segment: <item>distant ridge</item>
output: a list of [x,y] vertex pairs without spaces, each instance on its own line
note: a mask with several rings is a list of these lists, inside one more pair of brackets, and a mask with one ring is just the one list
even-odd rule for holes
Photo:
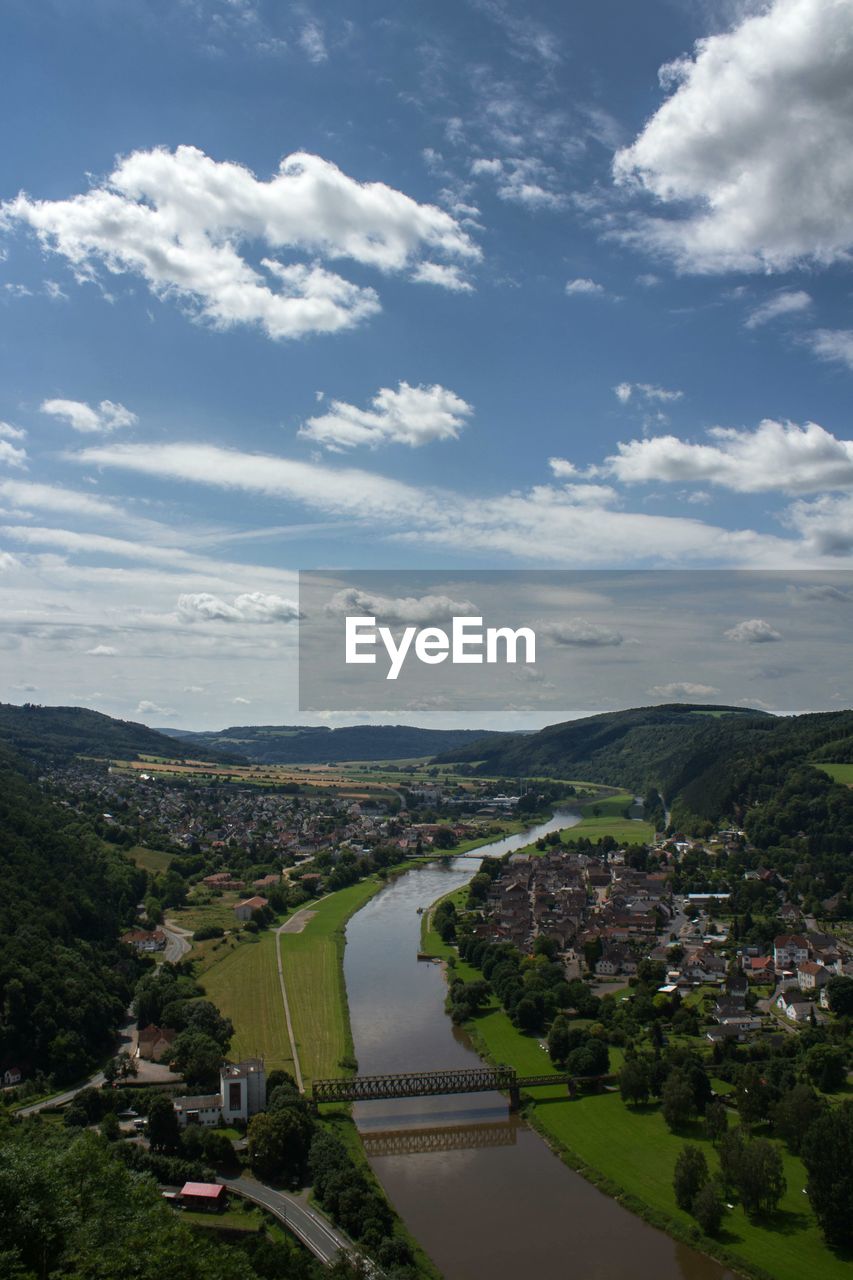
[[[151,755],[184,760],[192,757],[193,752],[190,747],[140,723],[122,720],[82,707],[54,707],[31,704],[18,705],[0,703],[0,741],[19,754],[40,758],[44,757],[57,758],[85,755],[129,759]],[[227,760],[221,752],[216,752],[215,760]],[[232,762],[240,759],[232,752],[228,758]]]
[[263,725],[259,726],[236,726],[217,731],[195,732],[163,727],[159,732],[190,747],[197,754],[206,754],[213,750],[237,753],[255,763],[271,764],[321,763],[419,758],[467,747],[471,742],[494,743],[511,735],[480,730],[435,729],[404,725],[365,725],[334,728],[320,727]]

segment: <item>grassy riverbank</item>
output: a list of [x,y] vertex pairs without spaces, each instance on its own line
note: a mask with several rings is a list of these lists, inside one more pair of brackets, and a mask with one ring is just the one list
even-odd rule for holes
[[[764,1219],[749,1219],[739,1205],[727,1214],[718,1240],[701,1237],[693,1219],[676,1206],[672,1185],[675,1160],[686,1140],[701,1146],[712,1171],[719,1167],[716,1153],[698,1122],[682,1133],[673,1135],[665,1124],[658,1105],[635,1108],[626,1107],[617,1091],[568,1098],[565,1086],[554,1085],[528,1091],[526,1115],[531,1123],[570,1166],[643,1218],[681,1240],[714,1255],[733,1268],[756,1277],[791,1280],[812,1276],[825,1280],[839,1280],[850,1275],[850,1258],[837,1255],[826,1248],[805,1194],[806,1174],[802,1163],[781,1147],[788,1188],[776,1214]],[[484,1013],[465,1026],[480,1054],[489,1061],[514,1066],[520,1074],[551,1074],[555,1070],[540,1038],[520,1032],[494,999]],[[425,949],[443,959],[454,957],[453,973],[467,981],[483,976],[464,962],[427,927],[424,937]],[[621,1049],[610,1047],[610,1068],[617,1072],[624,1061]]]
[[383,887],[384,881],[374,876],[330,895],[309,909],[314,912],[301,933],[282,933],[280,940],[285,980],[298,1055],[306,1088],[314,1078],[332,1077],[346,1073],[346,1062],[354,1057],[343,969],[346,924],[350,917]]

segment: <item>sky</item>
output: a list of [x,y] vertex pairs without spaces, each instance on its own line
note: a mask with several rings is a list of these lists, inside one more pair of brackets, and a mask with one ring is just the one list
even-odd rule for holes
[[[627,569],[833,571],[853,569],[853,447],[849,419],[853,342],[850,308],[853,218],[853,0],[605,0],[587,6],[493,0],[295,4],[262,0],[7,0],[0,18],[0,369],[0,700],[84,705],[151,724],[205,728],[296,720],[297,570]],[[557,686],[547,709],[512,709],[507,725],[547,723],[579,709],[571,690]],[[309,719],[353,721],[333,700]],[[615,602],[599,597],[597,614],[571,623],[598,627]],[[757,622],[784,633],[748,610],[719,630]],[[804,709],[777,692],[771,709]],[[659,684],[718,686],[711,677]],[[418,722],[451,723],[438,710]]]

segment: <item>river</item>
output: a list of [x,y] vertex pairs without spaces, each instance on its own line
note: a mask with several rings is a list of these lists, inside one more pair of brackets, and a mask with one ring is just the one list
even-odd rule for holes
[[[720,1265],[644,1223],[564,1165],[537,1134],[509,1112],[507,1100],[500,1093],[359,1103],[354,1114],[372,1165],[391,1202],[447,1280],[645,1280],[733,1280]],[[445,981],[439,965],[417,961],[421,919],[418,910],[465,883],[477,870],[476,860],[459,858],[448,865],[430,865],[407,872],[385,888],[352,918],[347,928],[345,972],[355,1050],[361,1074],[464,1067],[480,1061],[464,1032],[454,1027],[444,1011]],[[578,820],[575,815],[556,813],[552,819],[519,836],[506,837],[482,849],[497,857]]]

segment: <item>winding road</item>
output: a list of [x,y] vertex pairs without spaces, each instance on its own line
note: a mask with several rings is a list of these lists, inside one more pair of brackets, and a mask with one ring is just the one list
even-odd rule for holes
[[218,1176],[217,1181],[227,1187],[230,1191],[247,1199],[269,1211],[313,1253],[323,1264],[330,1265],[340,1254],[354,1251],[352,1243],[317,1212],[308,1206],[304,1199],[274,1189],[249,1177],[241,1176]]

